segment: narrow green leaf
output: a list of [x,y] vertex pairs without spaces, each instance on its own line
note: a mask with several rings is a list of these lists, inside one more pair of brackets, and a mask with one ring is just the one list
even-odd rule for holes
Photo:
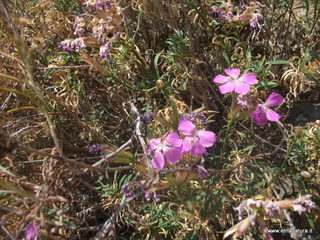
[[285,60],[273,60],[275,61],[270,61],[266,62],[266,64],[271,65],[277,65],[286,64],[290,64],[290,62]]

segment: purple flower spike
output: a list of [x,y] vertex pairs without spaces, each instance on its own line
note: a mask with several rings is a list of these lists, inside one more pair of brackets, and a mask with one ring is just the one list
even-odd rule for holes
[[267,216],[272,217],[274,217],[280,214],[280,210],[279,206],[277,206],[274,202],[270,201],[269,201],[265,207],[267,211],[266,212]]
[[263,126],[266,125],[268,120],[271,121],[278,121],[281,117],[280,115],[271,109],[269,108],[272,107],[281,105],[284,101],[283,97],[280,95],[276,93],[271,93],[263,104],[258,104],[257,108],[255,110],[251,115],[251,117],[259,126]]
[[100,50],[99,54],[102,59],[105,59],[109,57],[110,55],[110,49],[111,47],[109,43],[106,44],[101,46],[100,49]]
[[130,184],[126,184],[121,187],[121,188],[127,198],[132,197],[134,195],[133,191],[132,191],[130,186],[128,185]]
[[150,124],[155,116],[155,114],[153,112],[149,111],[145,112],[141,117],[141,118],[146,124]]
[[182,156],[182,142],[179,136],[176,132],[172,132],[160,138],[157,138],[151,139],[149,149],[149,154],[153,153],[155,155],[152,159],[151,165],[155,168],[160,169],[164,167],[165,165],[165,160],[170,164],[175,164],[179,161]]
[[71,51],[72,49],[72,41],[71,39],[67,39],[59,43],[58,47],[64,51]]
[[71,46],[78,52],[80,52],[80,48],[81,49],[85,47],[87,46],[85,44],[83,38],[78,38],[74,40],[73,39]]
[[193,156],[199,156],[205,153],[206,152],[206,148],[213,146],[213,145],[216,141],[216,135],[214,132],[201,130],[197,130],[196,126],[193,123],[190,119],[182,117],[179,122],[178,129],[181,134],[185,136],[185,137],[182,143],[183,151],[184,153],[190,151]]
[[250,90],[250,85],[256,84],[258,81],[253,73],[248,73],[241,76],[240,75],[240,69],[225,69],[224,72],[229,76],[220,75],[220,74],[216,76],[213,80],[213,82],[218,83],[220,83],[219,89],[222,94],[225,94],[231,92],[235,92],[239,94],[246,95]]
[[301,214],[301,213],[305,212],[307,209],[301,205],[299,204],[295,204],[297,205],[293,205],[293,210],[299,213],[300,216]]
[[73,27],[74,29],[74,34],[78,36],[83,36],[85,32],[84,26],[86,25],[85,20],[83,16],[84,15],[80,15],[76,17],[74,23]]
[[40,240],[40,237],[39,239],[38,235],[40,231],[40,226],[38,224],[34,223],[29,223],[31,224],[28,224],[25,231],[25,235],[24,240]]
[[90,153],[94,153],[100,150],[101,144],[95,144],[89,147],[88,148],[88,152]]
[[155,191],[145,191],[145,198],[147,201],[151,201],[153,199],[157,202],[161,201],[159,200],[161,199],[157,196]]
[[239,206],[234,208],[234,210],[238,211],[239,215],[238,217],[240,221],[241,220],[242,220],[244,215],[245,207],[243,203],[242,202]]

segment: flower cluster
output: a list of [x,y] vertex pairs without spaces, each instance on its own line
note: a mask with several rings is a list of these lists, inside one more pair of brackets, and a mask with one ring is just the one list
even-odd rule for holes
[[103,145],[100,144],[95,144],[89,147],[88,148],[88,152],[90,153],[94,153],[100,150],[101,150],[101,146]]
[[[300,214],[307,211],[309,209],[316,209],[317,207],[311,199],[313,195],[309,195],[303,196],[293,200],[274,201],[268,200],[262,201],[264,200],[258,200],[248,199],[242,202],[239,206],[233,209],[238,210],[239,216],[239,220],[242,220],[246,211],[247,216],[254,220],[255,220],[258,215],[264,215],[271,218],[280,217],[282,210],[291,208]],[[252,226],[254,225],[254,221],[253,222]]]
[[218,7],[213,5],[210,9],[211,14],[215,17],[217,17],[220,21],[228,23],[238,23],[251,26],[250,27],[250,29],[255,30],[261,27],[262,26],[258,23],[263,19],[263,17],[261,13],[261,9],[262,5],[256,2],[251,2],[250,5],[246,6],[245,5],[238,8],[229,3],[225,3]]
[[149,154],[153,156],[151,164],[153,167],[159,169],[164,168],[166,162],[171,165],[177,164],[180,159],[182,158],[185,153],[191,153],[192,157],[197,157],[202,155],[206,153],[206,148],[213,146],[216,140],[216,136],[214,132],[202,130],[198,129],[190,117],[181,117],[178,126],[178,130],[182,138],[182,140],[177,132],[172,132],[163,136],[159,138],[154,138],[150,140],[149,150]]
[[293,210],[297,212],[301,215],[301,213],[305,212],[308,209],[316,209],[317,207],[313,201],[311,201],[312,195],[310,194],[307,195],[299,198],[295,200],[293,206]]
[[[266,239],[273,240],[273,238],[269,231],[268,226],[266,220],[270,219],[274,221],[276,219],[281,222],[283,218],[284,214],[284,210],[288,209],[292,209],[300,214],[308,209],[316,209],[317,207],[314,202],[311,201],[311,195],[307,195],[297,199],[289,200],[274,201],[268,200],[260,200],[248,199],[242,202],[235,210],[237,210],[239,214],[239,218],[240,222],[225,232],[224,239],[231,235],[238,236],[244,233],[249,230],[251,226],[259,225],[258,226],[265,240]],[[247,217],[244,220],[243,217],[245,212],[247,213]]]
[[118,38],[122,30],[123,18],[122,9],[114,3],[112,3],[108,0],[87,0],[84,4],[90,13],[91,14],[82,14],[76,17],[73,25],[74,31],[74,35],[79,37],[75,39],[67,39],[59,43],[60,48],[65,51],[69,51],[74,50],[78,52],[83,48],[88,47],[99,47],[99,54],[102,59],[107,59],[110,55],[110,50],[112,46],[112,42]]
[[224,71],[227,75],[227,76],[219,74],[212,79],[212,81],[219,84],[218,88],[222,94],[231,93],[236,94],[235,105],[234,103],[232,111],[234,115],[239,112],[239,109],[243,109],[247,111],[252,119],[260,126],[266,125],[268,120],[271,121],[279,121],[281,117],[280,115],[271,109],[271,107],[280,106],[284,101],[283,97],[276,93],[271,93],[263,104],[258,104],[256,108],[253,105],[251,100],[247,95],[250,91],[253,84],[259,83],[254,73],[247,73],[240,76],[240,69],[225,69]]

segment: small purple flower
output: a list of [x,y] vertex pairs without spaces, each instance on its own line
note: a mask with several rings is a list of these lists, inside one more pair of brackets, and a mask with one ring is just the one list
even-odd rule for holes
[[109,57],[110,55],[110,50],[111,46],[108,42],[107,44],[101,46],[100,49],[100,50],[99,54],[102,59],[105,59]]
[[100,150],[100,148],[102,144],[95,144],[89,147],[88,148],[88,152],[90,153],[94,153]]
[[155,138],[151,139],[149,147],[149,154],[153,154],[151,165],[155,168],[162,169],[165,165],[165,160],[170,164],[175,164],[179,161],[182,156],[182,142],[179,136],[176,132],[172,132],[160,138]]
[[96,9],[99,10],[106,10],[106,8],[110,8],[111,6],[110,0],[98,0],[96,5]]
[[276,93],[271,93],[263,104],[258,104],[257,108],[255,110],[251,115],[251,117],[259,126],[263,126],[266,125],[268,120],[271,121],[279,121],[279,120],[281,116],[270,108],[271,107],[277,106],[281,105],[284,101],[283,97],[280,95]]
[[40,240],[39,236],[38,235],[40,232],[40,226],[36,223],[33,222],[33,223],[28,224],[26,227],[24,240]]
[[121,188],[121,189],[124,193],[127,198],[132,197],[134,195],[133,191],[132,191],[130,186],[128,185],[130,184],[124,184]]
[[83,4],[89,11],[90,12],[94,12],[96,9],[96,0],[86,0]]
[[294,201],[295,204],[299,204],[301,205],[303,204],[306,208],[311,209],[316,209],[317,207],[313,201],[311,200],[312,196],[313,195],[309,194],[305,196],[299,198]]
[[77,38],[73,40],[71,45],[72,47],[73,48],[78,52],[83,48],[87,46],[85,44],[83,38]]
[[59,43],[58,47],[64,51],[71,51],[72,49],[72,41],[74,40],[68,39],[65,40]]
[[238,216],[239,220],[242,220],[244,215],[245,209],[244,205],[242,202],[239,206],[234,208],[234,210],[238,211],[239,217]]
[[221,10],[221,9],[214,6],[213,5],[210,9],[210,11],[213,16],[217,16],[218,18],[223,19],[224,17],[225,11]]
[[193,123],[198,120],[201,124],[205,124],[206,116],[204,114],[200,113],[190,113],[192,114],[185,113],[182,117],[186,118],[192,121]]
[[141,117],[141,118],[146,124],[150,124],[152,121],[155,115],[153,112],[148,111],[144,113]]
[[311,200],[312,196],[313,195],[309,194],[305,196],[304,199],[304,204],[305,204],[307,208],[312,209],[317,209],[317,207],[315,203]]
[[147,201],[151,201],[151,199],[153,199],[157,202],[161,201],[159,200],[161,199],[157,196],[155,191],[145,191],[145,198]]
[[208,174],[208,172],[203,166],[199,165],[195,165],[194,167],[198,172],[200,179],[203,180]]
[[301,214],[301,213],[305,212],[307,209],[300,204],[297,204],[293,205],[293,210],[299,213],[300,216]]
[[84,26],[86,25],[84,17],[81,15],[80,15],[76,17],[73,25],[74,30],[74,34],[78,36],[83,36],[85,32]]
[[280,210],[279,206],[274,203],[275,202],[269,201],[266,205],[265,207],[267,216],[272,217],[274,217],[280,214]]
[[262,20],[262,15],[259,13],[253,13],[251,19],[249,21],[250,25],[250,29],[253,30],[254,30],[258,29],[260,25],[258,24],[260,23],[258,23],[261,18]]
[[263,201],[262,200],[258,200],[248,199],[247,202],[247,207],[249,208],[253,208],[251,209],[255,208],[259,208],[263,205]]
[[224,72],[229,76],[220,75],[220,74],[216,76],[213,80],[213,82],[222,84],[219,87],[220,93],[225,94],[231,92],[235,92],[239,94],[246,95],[250,90],[250,85],[256,84],[258,81],[253,73],[248,73],[241,76],[240,75],[240,69],[225,69]]
[[193,156],[199,156],[205,153],[206,152],[206,148],[213,146],[213,145],[216,141],[216,135],[215,133],[210,131],[198,130],[191,120],[187,118],[182,117],[179,122],[178,129],[181,134],[185,136],[182,143],[183,153],[188,152],[190,151]]

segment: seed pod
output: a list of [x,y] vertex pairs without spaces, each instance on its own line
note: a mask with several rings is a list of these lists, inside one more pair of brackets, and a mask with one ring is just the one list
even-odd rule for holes
[[160,89],[164,87],[164,82],[163,81],[159,79],[159,80],[156,81],[156,86],[159,90]]
[[316,171],[315,170],[313,167],[308,167],[308,172],[312,175],[314,175]]
[[310,179],[312,177],[310,173],[307,171],[302,171],[301,170],[300,175],[306,179]]

